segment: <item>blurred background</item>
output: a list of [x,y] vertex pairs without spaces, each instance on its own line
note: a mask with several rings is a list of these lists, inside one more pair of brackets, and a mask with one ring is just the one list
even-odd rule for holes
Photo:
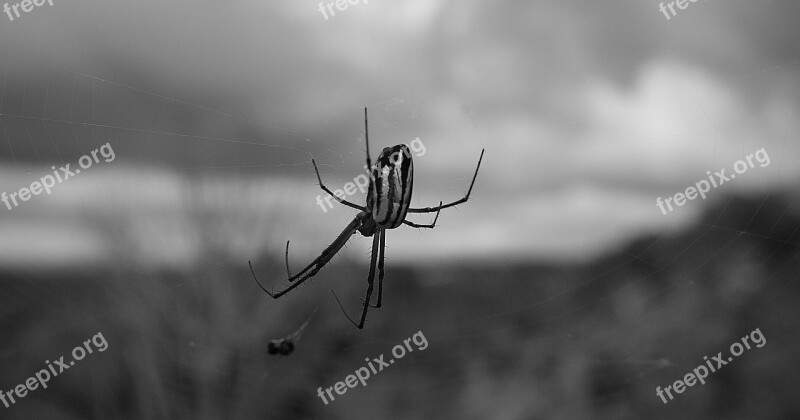
[[[100,331],[109,349],[96,352],[8,408],[0,407],[0,418],[126,419],[307,418],[625,419],[650,418],[790,419],[800,417],[798,270],[800,155],[800,48],[797,25],[800,3],[789,0],[695,2],[667,17],[656,0],[552,1],[355,0],[342,9],[325,1],[52,2],[15,16],[0,14],[0,192],[12,194],[60,168],[107,144],[115,154],[12,209],[0,203],[0,390],[8,391]],[[246,264],[250,259],[268,287],[284,287],[283,249],[291,239],[290,262],[295,273],[319,254],[357,213],[340,205],[323,212],[311,158],[317,160],[325,185],[337,190],[364,172],[364,107],[368,107],[371,153],[419,138],[426,150],[415,158],[414,207],[456,200],[466,192],[482,147],[487,151],[469,203],[442,212],[435,230],[403,228],[388,231],[383,308],[371,310],[361,332],[347,322],[328,291],[333,288],[352,317],[358,315],[366,287],[371,240],[358,235],[314,278],[280,300],[269,299],[253,282]],[[665,405],[656,393],[758,327],[768,344],[750,350]],[[316,395],[420,330],[429,343],[327,405]],[[655,200],[669,197],[762,148],[771,160],[664,215]],[[267,355],[267,343],[294,332],[309,321],[291,356]],[[433,215],[410,215],[416,223],[430,223]]]

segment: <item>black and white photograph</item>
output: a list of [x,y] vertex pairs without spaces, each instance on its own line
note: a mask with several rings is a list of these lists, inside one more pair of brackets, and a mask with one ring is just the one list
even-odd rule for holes
[[800,2],[789,0],[315,0],[138,0],[0,0],[0,419],[398,419],[565,419],[799,419],[800,410]]

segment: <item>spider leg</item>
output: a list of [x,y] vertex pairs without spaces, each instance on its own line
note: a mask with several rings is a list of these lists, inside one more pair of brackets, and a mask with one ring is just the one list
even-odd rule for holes
[[371,161],[369,149],[368,134],[367,109],[367,107],[366,106],[364,111],[365,117],[365,131],[366,153],[366,160],[367,170],[370,171],[372,166]]
[[368,285],[361,318],[359,323],[354,322],[352,318],[349,317],[344,309],[335,293],[331,290],[340,308],[348,320],[359,329],[363,329],[367,312],[369,307],[369,303],[373,289],[376,265],[376,261],[378,256],[378,248],[380,240],[380,236],[382,236],[382,230],[380,230],[373,236],[373,242],[372,251],[368,281]]
[[286,248],[285,253],[285,265],[286,269],[287,277],[290,278],[292,277],[291,272],[289,266],[289,262],[288,258],[289,252],[289,240],[287,240]]
[[[289,282],[296,282],[282,291],[275,293],[268,291],[257,278],[254,272],[251,262],[248,262],[252,276],[260,288],[271,297],[277,299],[301,284],[308,279],[312,277],[330,261],[347,242],[352,235],[356,232],[363,222],[364,213],[360,213],[339,235],[322,253],[319,257],[318,257],[302,270],[294,276],[288,279]],[[287,271],[288,269],[288,241],[287,243]]]
[[381,236],[380,243],[379,251],[378,268],[379,277],[378,288],[378,295],[377,304],[373,306],[369,305],[374,308],[380,308],[382,300],[382,287],[384,276],[385,236],[386,232],[384,230],[379,231]]
[[331,292],[341,310],[344,315],[351,323],[357,327],[358,326],[356,322],[352,320],[343,308],[343,307],[338,297],[333,290],[334,289],[330,289]]
[[[327,193],[334,198],[340,203],[360,211],[365,211],[365,207],[350,202],[341,198],[333,193],[330,189],[326,187],[322,181],[316,164],[314,159],[312,157],[312,163],[314,167],[319,183],[320,187]],[[367,171],[371,166],[371,162],[369,150],[368,133],[367,110],[365,106],[365,129],[366,151],[366,155]]]
[[334,198],[340,203],[342,204],[361,211],[365,211],[365,207],[359,206],[341,198],[333,193],[333,192],[324,185],[322,181],[316,164],[314,159],[312,157],[312,163],[314,167],[319,183],[320,187],[327,193]]
[[436,207],[416,208],[409,208],[406,212],[413,213],[428,213],[437,211],[446,208],[452,207],[465,202],[468,200],[475,182],[481,163],[483,155],[485,150],[483,148],[481,154],[468,191],[464,197],[456,201],[449,203],[445,205],[440,205]]
[[442,203],[440,200],[440,204],[438,210],[437,210],[435,218],[432,224],[418,224],[404,220],[403,223],[409,226],[416,228],[428,228],[433,229],[435,226],[439,216],[441,209]]

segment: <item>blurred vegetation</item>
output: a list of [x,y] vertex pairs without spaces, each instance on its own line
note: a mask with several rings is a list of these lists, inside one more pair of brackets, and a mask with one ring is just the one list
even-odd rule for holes
[[[588,418],[599,419],[669,418],[800,419],[800,366],[798,260],[800,237],[797,206],[786,197],[773,194],[750,198],[728,197],[687,230],[674,235],[644,237],[589,264],[548,263],[404,267],[388,262],[383,309],[371,311],[364,331],[356,331],[339,312],[327,290],[333,285],[353,315],[365,290],[365,262],[336,261],[306,285],[277,302],[266,297],[251,281],[245,261],[230,261],[211,252],[192,273],[153,271],[131,266],[89,267],[69,273],[5,272],[0,275],[2,338],[0,349],[0,389],[9,390],[27,378],[96,333],[102,331],[110,346],[104,353],[94,353],[50,381],[48,389],[37,389],[8,409],[0,407],[0,417],[26,419],[174,419],[263,418],[398,419],[443,418],[476,419]],[[748,351],[665,406],[655,394],[656,386],[667,386],[716,353],[759,327],[768,344]],[[330,387],[361,366],[420,330],[430,347],[411,353],[326,406],[316,395],[317,387]],[[267,356],[267,341],[293,333],[320,306],[290,357]],[[283,263],[278,255],[274,261],[259,261],[256,268],[275,285],[282,285]]]

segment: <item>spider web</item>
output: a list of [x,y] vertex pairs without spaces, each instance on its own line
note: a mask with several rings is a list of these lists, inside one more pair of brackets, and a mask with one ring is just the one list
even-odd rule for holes
[[[375,356],[385,352],[408,336],[401,332],[390,337],[369,330],[370,325],[391,312],[392,294],[402,287],[392,277],[391,240],[387,240],[387,276],[384,292],[385,307],[380,311],[371,310],[365,332],[345,331],[345,342],[312,340],[310,336],[328,330],[349,328],[328,296],[328,287],[343,287],[362,295],[366,274],[365,262],[353,264],[334,261],[326,270],[332,279],[315,279],[297,290],[298,297],[290,304],[283,300],[276,303],[257,296],[247,302],[248,310],[237,314],[240,320],[244,313],[256,319],[270,319],[268,324],[252,322],[259,326],[269,325],[269,331],[258,331],[252,327],[243,327],[234,333],[244,345],[224,349],[237,357],[251,360],[250,365],[267,367],[239,380],[239,386],[246,391],[233,412],[241,414],[245,403],[256,399],[265,388],[272,390],[278,388],[270,381],[283,381],[281,388],[315,398],[306,381],[291,379],[313,377],[319,386],[331,386],[329,378],[317,379],[319,364],[329,364],[336,372],[351,371],[361,366],[357,358],[338,361],[325,355],[352,349],[363,356]],[[419,329],[424,332],[430,345],[448,348],[448,353],[425,354],[417,360],[405,360],[397,364],[409,368],[436,370],[436,365],[447,365],[449,360],[490,355],[490,348],[465,347],[463,343],[510,337],[535,326],[550,324],[571,326],[574,330],[565,332],[566,338],[554,334],[546,341],[555,345],[560,340],[572,341],[570,334],[581,334],[584,341],[607,333],[603,317],[570,325],[571,316],[585,313],[640,286],[636,280],[619,282],[583,304],[548,313],[538,313],[536,320],[524,316],[539,308],[551,308],[557,303],[585,292],[615,272],[634,265],[643,265],[658,273],[668,273],[672,264],[677,264],[703,236],[721,231],[736,234],[736,239],[720,246],[716,254],[705,256],[685,268],[682,275],[688,278],[701,276],[705,266],[747,238],[751,248],[743,255],[756,254],[767,240],[796,247],[800,244],[784,237],[795,238],[800,225],[786,236],[778,237],[749,231],[756,215],[766,201],[762,201],[752,218],[741,228],[733,228],[719,223],[700,220],[690,222],[698,233],[694,240],[665,261],[655,262],[646,256],[650,250],[669,240],[671,233],[657,233],[651,242],[634,252],[627,245],[609,244],[609,253],[624,256],[604,271],[586,276],[579,274],[573,264],[555,262],[556,274],[569,281],[566,287],[543,296],[526,288],[527,278],[513,269],[501,266],[497,270],[508,280],[505,284],[516,284],[530,303],[515,303],[511,306],[489,308],[486,314],[468,315],[454,322],[437,324],[433,319]],[[25,112],[28,84],[26,75],[21,114],[0,112],[0,127],[14,162],[18,163],[6,125],[9,120],[21,120],[32,144],[36,144],[30,129],[36,122],[48,132],[56,124],[68,124],[73,134],[72,139],[85,153],[104,141],[98,129],[223,143],[230,148],[249,146],[267,149],[281,149],[299,153],[299,157],[291,162],[273,161],[259,165],[217,165],[212,162],[190,167],[199,172],[273,167],[277,168],[306,166],[313,153],[293,144],[305,142],[320,143],[328,139],[301,134],[300,130],[268,124],[143,88],[60,67],[45,65],[48,69],[91,83],[93,92],[113,87],[148,96],[193,112],[212,113],[225,118],[285,134],[290,145],[264,143],[252,138],[219,137],[152,129],[145,126],[126,126],[80,120],[31,115]],[[221,289],[227,293],[236,288],[252,288],[243,266],[236,266],[231,261],[204,261],[218,270],[210,274],[170,281],[156,291],[174,295],[184,293],[202,298],[200,290],[218,283],[236,284],[230,289]],[[313,321],[296,351],[301,351],[307,345],[318,354],[307,358],[308,365],[294,364],[291,358],[264,361],[255,344],[264,339],[285,336],[307,325],[296,325],[314,306],[320,306],[320,321]],[[119,305],[127,305],[132,298],[147,306],[151,299],[161,305],[167,304],[154,296],[152,291],[118,288],[132,276],[126,269],[112,266],[100,269],[77,268],[84,277],[112,276],[116,283],[100,283],[103,293]],[[35,286],[16,295],[26,306],[39,307],[41,301],[62,301],[67,305],[65,324],[76,325],[101,323],[105,313],[88,314],[79,308],[79,300],[75,296],[61,297],[62,290],[52,291],[47,286]],[[634,381],[666,366],[678,365],[690,367],[698,363],[699,351],[690,356],[686,362],[668,357],[653,358],[593,359],[585,362],[594,366],[623,365]],[[344,152],[337,147],[326,147],[326,158],[337,160],[337,166],[326,164],[328,170],[344,169],[339,177],[326,172],[326,182],[338,185],[347,180],[345,173],[361,165],[351,165],[363,158],[363,150]],[[204,338],[207,331],[200,327],[186,334],[194,338],[179,344],[194,349],[213,349],[217,344]],[[688,297],[689,293],[672,282],[648,290],[644,295],[645,300],[655,300],[666,292]],[[386,110],[409,112],[410,100],[391,98],[367,105],[372,109],[382,107]],[[373,379],[387,384],[404,380],[402,371],[388,371]],[[797,208],[798,198],[795,194],[774,223],[773,228],[783,219],[790,218],[791,208]],[[464,179],[456,179],[431,187],[448,193],[464,183]],[[50,140],[62,165],[76,159],[61,154],[57,139],[51,135]],[[369,241],[352,241],[348,244],[369,255]],[[282,267],[278,264],[271,272],[272,284],[280,285]],[[76,183],[66,183],[61,189],[79,195],[83,192]],[[165,376],[166,385],[181,389],[186,386],[176,378]],[[736,197],[728,197],[720,208],[720,219],[730,208]],[[796,261],[788,258],[782,265],[772,268],[771,272],[781,272]],[[36,150],[39,166],[46,167],[52,162]],[[212,370],[217,377],[224,377],[226,366],[216,366]],[[329,241],[338,232],[334,229],[318,236]],[[680,298],[665,305],[679,312]],[[0,108],[6,91],[6,76],[4,68]],[[15,59],[39,63],[17,54],[3,53]],[[56,353],[67,351],[69,347],[60,346],[49,351]],[[421,238],[436,235],[435,231],[420,233]],[[295,272],[301,266],[298,258],[293,258]],[[115,350],[124,345],[111,342],[110,349]],[[763,259],[770,259],[781,251],[777,249]],[[49,82],[45,89],[45,98],[50,97]],[[158,282],[147,281],[147,287],[156,287]],[[124,244],[119,244],[118,253],[125,253]],[[321,249],[320,242],[307,247]],[[232,297],[217,304],[237,301]],[[300,230],[312,230],[304,226],[293,226]],[[215,310],[225,313],[226,309],[216,306]],[[752,310],[769,310],[765,305]],[[200,313],[197,318],[211,323]],[[782,169],[785,162],[775,159]],[[279,246],[283,241],[272,237]],[[350,404],[346,399],[336,403]],[[767,282],[782,281],[777,277]],[[84,135],[78,128],[88,129]],[[358,283],[353,288],[347,282]],[[475,130],[480,126],[473,120]],[[420,356],[412,353],[409,359]],[[552,149],[541,153],[555,153]],[[774,192],[770,188],[766,198]],[[94,108],[94,95],[90,103]],[[782,150],[774,156],[784,155]],[[427,396],[430,401],[437,397]],[[345,158],[345,153],[354,158]]]
[[[307,167],[312,153],[299,146],[266,143],[250,138],[238,138],[187,133],[177,130],[149,128],[145,125],[121,125],[99,121],[94,117],[96,112],[95,97],[105,94],[107,90],[120,89],[158,100],[164,109],[171,104],[199,113],[209,113],[268,131],[283,133],[291,143],[327,142],[326,138],[308,138],[295,129],[272,125],[156,92],[152,90],[45,63],[17,54],[2,52],[9,60],[24,61],[31,67],[41,67],[49,71],[44,89],[44,110],[39,116],[27,110],[26,103],[31,101],[29,74],[24,75],[24,85],[19,112],[7,112],[2,106],[6,101],[8,66],[3,66],[2,91],[0,95],[0,126],[14,166],[32,166],[28,175],[36,176],[40,168],[48,168],[51,164],[66,165],[106,141],[114,145],[114,139],[103,133],[128,133],[178,140],[212,141],[231,147],[252,146],[267,149],[282,149],[299,153],[301,157],[292,162],[274,161],[256,165],[232,165],[204,164],[176,169],[210,170],[216,173],[224,169],[234,170],[260,168]],[[95,268],[83,268],[84,264],[70,269],[89,279],[107,278],[97,283],[101,291],[96,294],[123,309],[134,305],[168,314],[164,306],[171,305],[158,295],[192,294],[202,295],[202,288],[210,288],[219,293],[219,287],[214,285],[222,279],[240,290],[253,289],[252,282],[243,270],[245,257],[237,267],[230,261],[209,260],[205,263],[217,268],[213,275],[188,276],[177,279],[144,280],[154,274],[142,268],[104,264]],[[312,305],[307,298],[287,310],[260,295],[246,292],[257,299],[258,309],[251,300],[244,323],[257,319],[276,319],[269,331],[256,331],[252,328],[241,329],[237,338],[247,343],[243,352],[239,346],[225,349],[232,355],[252,359],[251,364],[266,366],[258,374],[244,375],[245,400],[255,398],[260,387],[269,386],[276,371],[291,360],[266,359],[266,340],[286,335],[295,336],[306,328],[311,317],[293,333],[289,334],[286,329],[293,317],[302,315]],[[7,295],[20,300],[23,307],[31,308],[42,307],[41,302],[56,302],[60,310],[48,312],[63,316],[59,324],[73,329],[77,326],[95,325],[109,336],[110,350],[122,347],[110,326],[104,322],[110,313],[114,319],[115,309],[100,307],[87,314],[79,294],[68,293],[65,300],[61,286],[54,289],[48,280],[42,284],[33,283],[22,289],[6,288]],[[68,118],[54,116],[46,109],[51,98],[50,83],[53,74],[67,75],[73,79]],[[14,122],[21,123],[34,150],[37,165],[26,164],[19,160],[7,128]],[[345,157],[333,148],[326,148],[326,162],[319,162],[329,184],[344,183],[345,177],[330,176],[329,171],[345,167]],[[179,340],[178,347],[190,351],[214,350],[218,346],[207,339],[208,331],[201,330]],[[91,84],[91,95],[88,99],[93,119],[73,118],[73,108],[80,89],[78,80]],[[45,152],[38,149],[31,128],[38,124],[47,135],[57,159],[48,158]],[[162,383],[148,385],[168,395],[168,387],[185,389],[185,384],[166,374]],[[372,109],[390,110],[403,103],[402,99],[392,98],[367,105]],[[87,188],[74,182],[59,185],[61,194],[82,195]],[[338,267],[349,278],[363,277],[360,268],[345,264]],[[63,140],[52,134],[63,125],[69,127],[70,136]],[[117,255],[125,255],[129,243],[111,243]],[[71,348],[64,343],[48,346],[47,352],[67,351]],[[314,299],[317,306],[330,296],[323,287]],[[74,142],[76,152],[62,153],[65,145],[59,141]],[[339,310],[325,301],[323,308],[329,314]],[[312,279],[297,294],[311,291]],[[187,305],[174,310],[190,312],[197,309]],[[204,316],[197,313],[184,317],[190,321]],[[225,369],[219,369],[211,376],[224,377]],[[269,282],[280,283],[280,275],[272,275]],[[150,343],[159,346],[167,346],[167,341]],[[336,166],[330,164],[331,157],[340,161]],[[358,160],[363,159],[363,149],[358,151]],[[120,286],[142,282],[139,286]],[[117,152],[117,158],[124,160],[122,153]],[[302,365],[290,368],[303,370]],[[308,246],[320,247],[319,243]]]

